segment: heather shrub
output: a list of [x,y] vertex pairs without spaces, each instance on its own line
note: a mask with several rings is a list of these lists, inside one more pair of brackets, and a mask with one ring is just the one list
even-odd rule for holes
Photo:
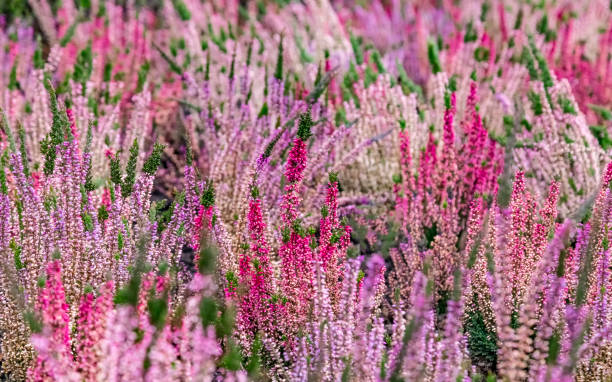
[[579,6],[565,2],[477,1],[414,2],[396,1],[98,1],[9,0],[0,9],[0,379],[15,381],[294,381],[604,381],[611,378],[610,241],[612,177],[609,84],[610,6],[598,0]]

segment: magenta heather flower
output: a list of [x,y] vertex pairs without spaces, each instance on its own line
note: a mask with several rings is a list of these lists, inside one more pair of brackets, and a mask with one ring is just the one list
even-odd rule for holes
[[64,290],[60,260],[54,260],[47,265],[46,272],[46,279],[42,288],[39,293],[36,306],[41,315],[42,334],[34,334],[35,341],[33,341],[34,347],[39,353],[35,364],[28,372],[30,380],[54,380],[69,375],[72,368],[72,361],[69,324],[69,313]]
[[332,176],[330,176],[325,203],[322,210],[322,217],[319,225],[320,229],[319,248],[318,259],[322,264],[326,279],[327,286],[333,306],[336,307],[336,302],[339,300],[341,287],[340,279],[346,254],[346,250],[350,242],[351,226],[342,226],[338,218],[337,205],[338,183]]
[[88,293],[82,297],[79,309],[79,317],[77,323],[77,329],[78,333],[75,340],[76,354],[76,366],[85,380],[94,379],[100,371],[98,364],[103,357],[102,350],[102,340],[105,334],[105,329],[113,307],[112,299],[114,290],[113,283],[109,281],[101,287],[100,293],[96,298],[93,292]]
[[298,215],[297,209],[300,202],[299,194],[302,180],[303,180],[303,172],[306,167],[306,153],[305,142],[299,137],[293,141],[293,146],[289,152],[285,173],[285,177],[289,183],[285,187],[285,192],[283,196],[283,200],[281,207],[283,211],[282,216],[282,220],[284,224],[291,225]]
[[269,258],[270,251],[266,238],[266,225],[263,219],[260,199],[252,199],[249,201],[248,228],[250,237],[249,246],[250,252],[245,253],[240,259],[239,280],[245,289],[244,295],[240,296],[238,302],[238,313],[237,324],[243,346],[249,349],[254,338],[260,333],[265,333],[270,336],[280,333],[284,325],[283,314],[285,302],[274,291],[271,278],[272,274]]
[[534,8],[515,0],[474,2],[465,0],[418,3],[394,0],[271,2],[172,0],[159,5],[94,1],[82,3],[31,0],[25,9],[0,2],[0,218],[0,379],[20,381],[207,381],[286,380],[309,381],[443,381],[499,379],[527,381],[600,381],[612,376],[612,326],[610,254],[612,203],[610,149],[612,33],[609,4],[601,0],[570,6],[565,2],[543,2]]

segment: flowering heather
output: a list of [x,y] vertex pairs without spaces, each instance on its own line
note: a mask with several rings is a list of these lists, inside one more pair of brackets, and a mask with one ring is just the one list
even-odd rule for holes
[[610,90],[611,7],[602,0],[580,3],[542,1],[256,0],[79,1],[9,0],[0,3],[0,379],[14,381],[603,381],[612,379],[612,283],[610,243],[612,236],[612,97]]

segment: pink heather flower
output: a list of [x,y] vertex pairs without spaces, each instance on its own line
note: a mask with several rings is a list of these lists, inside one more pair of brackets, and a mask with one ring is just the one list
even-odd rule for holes
[[[419,161],[419,169],[417,182],[417,186],[419,198],[422,198],[421,203],[424,203],[424,208],[431,208],[435,205],[434,198],[434,192],[435,188],[434,183],[434,177],[437,161],[437,146],[433,135],[430,131],[428,142],[425,150],[421,154]],[[424,210],[426,219],[422,223],[427,226],[431,225],[431,217],[436,211],[430,211],[428,215]]]
[[278,315],[283,309],[282,302],[273,300],[273,292],[271,282],[272,273],[270,268],[269,257],[270,250],[266,240],[266,225],[263,219],[260,199],[251,199],[249,203],[248,224],[251,254],[245,253],[240,260],[239,269],[240,281],[246,288],[244,296],[240,299],[238,317],[238,325],[243,335],[251,339],[261,330],[269,336],[278,331],[282,323]]
[[31,173],[32,185],[37,192],[40,192],[41,182],[41,172],[35,171],[34,171]]
[[60,260],[55,260],[47,265],[47,279],[45,285],[41,290],[38,297],[37,309],[42,313],[43,325],[49,326],[53,332],[53,339],[58,348],[68,353],[70,349],[69,323],[68,306],[65,299],[65,293],[62,281],[62,273]]
[[548,237],[550,233],[554,232],[555,228],[555,220],[557,216],[557,204],[559,196],[559,184],[554,181],[550,187],[548,198],[546,199],[544,207],[539,212],[542,222],[536,223],[533,236],[532,243],[535,247],[535,251],[538,252],[544,249],[548,241]]
[[69,108],[66,108],[66,113],[68,120],[70,124],[70,130],[75,140],[78,142],[79,135],[77,130],[76,128],[76,124],[73,111]]
[[416,192],[414,179],[411,173],[412,160],[410,150],[410,140],[408,132],[407,132],[402,129],[399,134],[400,144],[400,164],[402,183],[394,185],[394,192],[396,195],[396,210],[399,214],[399,217],[402,222],[402,228],[405,229],[409,219],[410,209],[413,208],[413,193]]
[[455,145],[454,120],[454,115],[456,111],[456,98],[454,92],[450,94],[450,108],[446,109],[444,113],[443,144],[444,143],[440,160],[439,175],[440,182],[439,187],[439,192],[441,192],[441,201],[447,199],[446,186],[449,185],[453,185],[457,175],[457,169]]
[[[264,221],[263,214],[261,208],[261,199],[253,199],[249,201],[248,226],[249,234],[250,236],[252,249],[259,260],[260,264],[267,263],[270,250],[266,240],[266,224]],[[269,274],[264,274],[265,277],[269,277]]]
[[523,170],[516,173],[510,204],[510,208],[512,216],[511,231],[511,237],[510,241],[512,258],[512,273],[511,277],[514,285],[518,285],[518,281],[519,277],[518,273],[524,264],[526,253],[526,242],[528,235],[527,231],[528,227],[530,213],[533,203],[531,197],[525,188]]
[[108,318],[113,308],[112,297],[113,299],[113,281],[108,281],[102,286],[99,297],[94,297],[93,293],[88,293],[82,297],[77,324],[76,351],[77,356],[76,365],[85,380],[95,379],[95,377],[99,371],[98,366],[98,362],[103,355],[102,353],[101,342],[104,337]]
[[338,181],[333,181],[328,184],[326,199],[323,209],[324,213],[320,221],[320,234],[318,259],[322,264],[325,275],[327,286],[333,306],[336,307],[336,302],[339,301],[341,288],[340,278],[344,268],[343,264],[346,257],[346,250],[350,243],[350,238],[351,226],[341,226],[338,218],[337,209]]
[[307,235],[303,237],[291,229],[289,240],[280,247],[279,254],[282,263],[280,284],[282,293],[287,297],[288,302],[286,307],[288,315],[286,318],[288,329],[287,335],[290,346],[294,336],[305,321],[310,308],[310,302],[313,295],[313,269],[314,255],[310,246],[311,236]]
[[111,198],[110,191],[108,188],[104,188],[102,195],[101,204],[103,205],[108,209],[110,208],[111,204]]
[[196,250],[196,253],[194,261],[197,262],[199,255],[198,251],[199,247],[200,236],[203,228],[206,227],[210,231],[212,229],[213,206],[206,207],[202,205],[198,208],[198,212],[194,220],[194,233],[191,239],[191,245],[194,250]]
[[300,201],[299,190],[303,176],[303,172],[306,167],[307,153],[305,144],[300,138],[296,138],[293,143],[293,147],[290,150],[285,171],[285,177],[289,183],[289,184],[285,186],[285,192],[281,206],[283,223],[288,224],[292,224],[298,214],[297,209]]
[[470,196],[474,191],[482,192],[489,191],[485,189],[478,190],[477,185],[485,183],[484,178],[487,172],[484,168],[488,163],[483,166],[482,162],[487,152],[485,146],[486,144],[487,132],[482,123],[482,119],[476,109],[477,95],[477,87],[476,83],[472,81],[470,85],[470,93],[466,105],[466,117],[462,124],[463,130],[467,137],[467,141],[460,153],[462,166],[460,177],[463,183],[463,188],[462,192]]
[[36,307],[42,316],[43,333],[33,335],[33,345],[39,354],[35,366],[28,371],[31,380],[42,381],[60,378],[72,368],[72,360],[69,330],[69,323],[68,304],[66,303],[61,270],[60,260],[55,260],[47,265],[47,279],[44,287],[40,290]]

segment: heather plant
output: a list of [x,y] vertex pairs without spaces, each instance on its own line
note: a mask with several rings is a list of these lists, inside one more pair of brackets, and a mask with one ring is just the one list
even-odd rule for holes
[[[141,171],[137,171],[139,152],[137,140],[134,140],[127,163],[123,164],[117,154],[110,153],[110,177],[92,171],[91,128],[82,150],[71,109],[60,109],[52,87],[48,84],[52,115],[51,130],[44,141],[44,167],[38,175],[32,171],[22,132],[18,138],[12,131],[12,127],[5,118],[2,129],[9,142],[3,153],[2,168],[3,226],[2,231],[3,265],[1,294],[3,303],[2,326],[3,369],[19,378],[27,366],[32,355],[32,348],[27,343],[27,328],[23,327],[25,311],[37,301],[38,284],[45,281],[45,272],[50,262],[54,264],[54,276],[62,280],[61,294],[65,296],[69,322],[76,320],[79,302],[88,288],[99,287],[109,280],[120,287],[128,281],[130,269],[136,259],[136,247],[140,237],[146,235],[152,237],[146,248],[146,260],[155,266],[166,263],[177,269],[184,244],[190,232],[186,232],[185,224],[193,220],[194,211],[188,211],[184,202],[177,200],[170,214],[156,215],[156,205],[151,203],[151,194],[155,172],[160,162],[163,147],[157,145],[144,163]],[[93,174],[105,176],[100,184],[93,184]],[[17,150],[16,139],[20,141],[21,151]]]
[[[152,88],[147,81],[149,47],[143,32],[145,21],[142,17],[123,25],[102,27],[104,20],[121,20],[117,16],[102,14],[95,20],[79,23],[81,16],[76,14],[69,16],[75,20],[72,29],[62,31],[63,41],[50,46],[47,58],[43,59],[44,46],[41,40],[33,38],[32,29],[16,25],[15,30],[3,35],[7,50],[3,52],[3,61],[8,69],[2,72],[2,82],[6,89],[0,97],[0,101],[8,122],[13,126],[22,125],[25,132],[24,145],[36,173],[42,170],[45,146],[40,144],[47,134],[51,122],[52,106],[50,98],[44,96],[51,83],[61,105],[65,101],[74,121],[73,134],[80,139],[81,150],[85,149],[86,136],[91,128],[90,148],[93,173],[96,178],[106,169],[107,154],[120,151],[123,161],[128,159],[128,150],[134,139],[138,136],[141,153],[153,145],[152,140],[142,139],[152,135],[152,121],[157,117],[151,111],[153,103]],[[119,41],[112,31],[118,29],[131,30],[129,34],[133,39]],[[105,9],[112,14],[122,11],[119,7],[109,3]],[[85,32],[97,26],[98,33]],[[162,107],[157,106],[158,113],[163,113]],[[89,34],[89,40],[82,39]],[[131,62],[128,67],[122,63]],[[123,49],[126,53],[118,53]]]
[[[282,361],[295,349],[301,329],[308,318],[314,294],[315,263],[319,264],[324,275],[325,287],[330,295],[330,303],[337,309],[343,285],[340,280],[351,228],[341,225],[337,213],[338,182],[334,174],[330,176],[325,203],[322,208],[318,244],[315,235],[315,229],[304,225],[299,209],[302,200],[300,196],[307,164],[306,142],[310,135],[313,122],[309,113],[305,113],[300,116],[298,133],[289,152],[284,175],[287,181],[280,206],[282,225],[278,227],[279,232],[270,239],[270,233],[267,227],[267,216],[263,215],[258,172],[253,176],[250,191],[248,215],[248,240],[241,247],[245,253],[241,256],[238,275],[227,275],[227,280],[237,284],[228,286],[227,294],[238,302],[238,335],[244,348],[251,349],[253,339],[261,333],[264,348],[271,352],[271,362],[277,363],[276,367],[282,366]],[[271,255],[280,260],[279,269],[275,270],[271,262]]]
[[391,251],[393,262],[399,267],[393,274],[394,283],[400,293],[407,291],[414,271],[415,251],[422,252],[424,256],[433,256],[432,266],[437,297],[451,292],[453,271],[458,265],[458,260],[468,241],[469,230],[468,221],[481,214],[481,210],[487,207],[497,193],[498,186],[496,180],[502,170],[502,152],[496,143],[488,136],[476,107],[476,84],[472,83],[466,114],[461,122],[464,145],[457,147],[455,139],[455,93],[447,90],[443,131],[442,148],[438,149],[438,143],[434,138],[434,132],[430,130],[427,146],[421,151],[416,164],[412,163],[411,143],[408,128],[402,120],[399,134],[400,148],[400,172],[394,176],[395,212],[404,236],[408,239],[406,246]]
[[[451,5],[439,10],[436,17],[456,19],[455,29],[437,32],[437,43],[427,39],[427,28],[435,29],[437,23],[423,24],[423,19],[432,10],[426,7],[411,8],[401,2],[392,2],[387,9],[375,1],[368,4],[368,11],[378,15],[368,18],[368,22],[406,23],[405,28],[416,29],[417,33],[404,35],[409,39],[417,39],[415,48],[412,40],[394,44],[373,41],[381,53],[374,54],[400,84],[410,92],[418,92],[418,88],[405,86],[402,78],[409,65],[396,65],[394,57],[397,51],[407,50],[413,56],[415,51],[420,55],[409,60],[422,75],[411,74],[426,90],[425,99],[435,110],[439,110],[447,84],[455,84],[459,116],[463,113],[471,92],[469,82],[477,81],[479,98],[478,107],[485,128],[496,141],[512,154],[510,165],[527,170],[530,188],[534,191],[544,189],[550,178],[559,178],[561,182],[561,214],[566,217],[581,210],[585,195],[593,196],[600,181],[599,176],[605,163],[605,154],[609,151],[607,126],[589,126],[586,120],[593,121],[592,110],[606,117],[606,106],[576,100],[576,90],[570,90],[569,83],[576,84],[576,76],[557,70],[555,40],[549,36],[566,27],[573,17],[580,19],[571,9],[561,7],[555,22],[547,23],[547,15],[555,8],[549,5],[534,7],[529,13],[526,6],[512,4],[494,9],[486,2],[476,6],[455,7]],[[436,127],[442,125],[443,112],[435,111],[433,120],[428,111],[429,105],[417,104],[422,116]],[[588,20],[601,5],[595,2],[584,9],[584,18]],[[365,19],[367,14],[358,6],[354,11],[356,19]],[[424,132],[411,137],[413,141],[427,138]],[[525,30],[521,25],[541,25],[533,30]],[[395,155],[387,150],[383,158]],[[390,167],[384,159],[375,161]],[[516,19],[512,27],[509,22],[511,16]],[[393,34],[390,39],[403,38]],[[379,111],[377,117],[387,114]],[[542,166],[531,166],[537,162]]]
[[[543,52],[538,46],[545,41],[540,35],[533,39],[516,30],[510,33],[512,44],[505,42],[499,49],[499,57],[506,57],[495,62],[483,60],[476,52],[486,50],[488,55],[494,55],[495,44],[487,39],[487,34],[475,28],[470,31],[479,39],[463,39],[454,50],[446,52],[446,61],[450,60],[450,53],[455,67],[462,62],[461,72],[449,71],[456,74],[458,83],[466,82],[469,76],[479,81],[481,100],[479,107],[484,123],[492,137],[506,148],[506,166],[512,166],[516,169],[523,169],[527,172],[530,189],[535,192],[545,188],[545,184],[552,178],[560,179],[561,197],[559,207],[561,214],[566,217],[580,210],[586,195],[593,196],[600,181],[599,176],[605,163],[607,147],[601,145],[599,137],[591,133],[584,113],[575,100],[567,79],[558,79],[549,67]],[[465,91],[466,87],[459,86],[458,100],[469,96]],[[464,68],[474,68],[470,75]]]
[[[322,203],[323,187],[326,171],[336,172],[353,161],[355,156],[367,145],[369,139],[354,136],[349,125],[337,125],[333,122],[323,99],[323,93],[330,80],[331,71],[320,73],[310,93],[301,82],[295,82],[294,86],[302,86],[301,90],[291,86],[283,77],[288,70],[284,64],[284,45],[281,41],[278,46],[274,75],[267,75],[255,66],[263,59],[262,53],[257,53],[252,45],[238,46],[232,54],[207,55],[204,71],[181,71],[187,85],[186,96],[194,97],[186,108],[190,111],[184,115],[188,164],[214,185],[217,195],[215,205],[218,210],[218,222],[229,235],[231,250],[224,258],[233,263],[233,272],[238,270],[237,252],[247,225],[244,212],[249,207],[247,198],[253,177],[256,176],[262,201],[268,205],[276,205],[276,201],[282,196],[283,186],[290,178],[283,172],[283,163],[289,159],[296,128],[300,128],[300,115],[307,112],[310,119],[312,137],[306,135],[303,139],[310,157],[302,176],[306,187],[301,190],[304,202],[298,208],[302,209],[307,223],[312,223],[314,208]],[[266,82],[263,92],[263,102],[258,107],[252,80],[265,74]],[[272,226],[282,223],[281,214],[278,209],[270,209],[267,218]],[[364,143],[345,154],[343,146],[355,139],[364,139]],[[223,62],[230,72],[216,76],[212,74]],[[245,58],[240,58],[242,49],[247,49]],[[226,79],[226,83],[217,83],[221,79]]]
[[83,1],[9,0],[0,9],[0,378],[19,381],[171,380],[438,381],[600,381],[612,376],[609,254],[612,174],[609,133],[609,4],[595,0],[580,7],[566,2],[472,1],[418,2],[390,1]]
[[[246,371],[240,371],[239,355],[229,336],[232,326],[232,312],[221,305],[215,297],[214,268],[214,248],[202,245],[200,269],[185,288],[182,300],[176,305],[168,295],[173,286],[169,268],[163,266],[156,271],[146,271],[144,262],[133,269],[130,280],[113,295],[114,286],[112,281],[104,282],[97,291],[87,291],[79,301],[75,324],[70,325],[70,313],[62,280],[60,260],[55,260],[47,265],[46,278],[40,289],[36,306],[38,314],[30,324],[33,328],[32,343],[37,352],[35,364],[28,370],[28,380],[114,380],[118,381],[147,380],[212,380],[215,375],[222,376],[226,380],[246,380]],[[141,240],[141,262],[145,256],[146,241],[151,238]],[[222,340],[225,344],[225,350],[221,345]]]

